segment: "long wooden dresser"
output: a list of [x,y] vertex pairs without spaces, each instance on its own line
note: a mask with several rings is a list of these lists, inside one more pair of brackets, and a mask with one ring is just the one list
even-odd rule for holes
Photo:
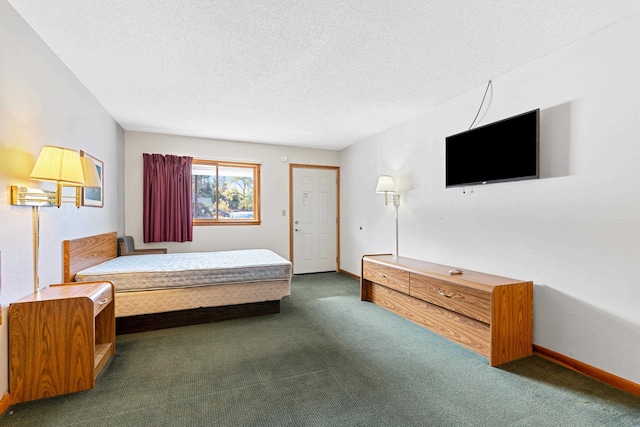
[[361,300],[373,302],[468,348],[488,358],[491,366],[497,366],[532,354],[532,317],[533,283],[516,280],[468,270],[459,270],[453,267],[408,258],[389,255],[367,255],[362,258],[361,285]]

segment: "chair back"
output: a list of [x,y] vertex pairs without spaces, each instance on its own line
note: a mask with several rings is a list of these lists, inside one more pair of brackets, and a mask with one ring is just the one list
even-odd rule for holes
[[134,241],[132,236],[124,236],[118,238],[118,254],[119,256],[135,252],[135,248]]

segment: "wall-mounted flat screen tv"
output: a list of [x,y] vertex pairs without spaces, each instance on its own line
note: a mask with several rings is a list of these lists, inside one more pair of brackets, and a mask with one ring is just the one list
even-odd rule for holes
[[445,142],[446,172],[446,187],[455,187],[539,178],[539,109],[537,109],[447,137]]

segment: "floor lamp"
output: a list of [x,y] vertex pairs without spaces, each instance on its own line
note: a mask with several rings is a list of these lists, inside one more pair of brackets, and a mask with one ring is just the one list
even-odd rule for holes
[[98,186],[100,182],[95,165],[91,159],[80,157],[78,152],[70,149],[44,145],[30,175],[30,179],[55,182],[56,186],[55,192],[19,186],[11,186],[11,204],[18,206],[32,206],[32,226],[34,270],[34,292],[39,291],[39,246],[40,230],[39,207],[54,206],[60,207],[62,203],[67,202],[62,194],[63,186],[76,186],[76,196],[72,198],[78,208],[80,205],[80,188]]
[[395,209],[396,214],[395,223],[395,257],[399,257],[398,220],[399,216],[398,213],[400,202],[400,195],[396,193],[395,188],[395,184],[392,177],[388,175],[383,175],[378,178],[378,181],[376,187],[376,193],[384,193],[385,197],[385,205],[388,205],[388,194],[392,192],[392,202]]

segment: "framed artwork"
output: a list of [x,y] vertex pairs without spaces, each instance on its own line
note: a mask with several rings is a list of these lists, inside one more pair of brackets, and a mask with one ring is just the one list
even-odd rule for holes
[[80,152],[80,156],[90,158],[95,164],[101,185],[100,187],[82,187],[81,196],[81,206],[96,207],[102,208],[104,205],[104,165],[102,161],[81,150]]

